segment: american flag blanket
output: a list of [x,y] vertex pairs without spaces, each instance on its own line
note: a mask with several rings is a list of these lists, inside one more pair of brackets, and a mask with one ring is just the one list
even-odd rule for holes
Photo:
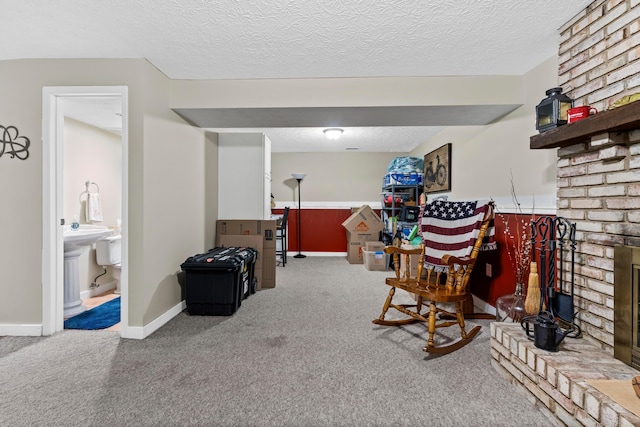
[[[438,271],[443,271],[448,268],[441,263],[442,256],[448,254],[457,257],[469,256],[477,239],[485,215],[489,208],[489,201],[469,201],[463,202],[449,201],[437,199],[423,206],[421,210],[419,228],[425,248],[425,265]],[[492,250],[497,248],[495,240],[495,231],[492,220],[483,241],[481,250]]]

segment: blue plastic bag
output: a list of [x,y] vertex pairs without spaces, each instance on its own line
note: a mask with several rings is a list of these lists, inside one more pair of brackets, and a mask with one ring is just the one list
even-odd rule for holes
[[389,163],[387,171],[389,173],[411,173],[415,172],[419,173],[423,173],[423,159],[418,157],[403,156],[401,157],[396,157]]

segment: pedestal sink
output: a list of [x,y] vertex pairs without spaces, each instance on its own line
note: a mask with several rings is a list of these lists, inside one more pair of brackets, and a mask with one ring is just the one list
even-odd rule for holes
[[79,257],[82,253],[85,247],[113,233],[108,227],[85,224],[81,224],[78,228],[74,230],[69,226],[64,226],[63,230],[64,244],[64,318],[72,317],[86,310],[82,303],[80,296],[79,269]]

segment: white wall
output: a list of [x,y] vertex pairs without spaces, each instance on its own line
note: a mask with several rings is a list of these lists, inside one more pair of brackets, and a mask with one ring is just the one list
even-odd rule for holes
[[[64,129],[63,212],[68,225],[76,217],[80,223],[87,223],[85,212],[87,195],[80,195],[86,191],[85,181],[91,181],[97,183],[98,187],[90,184],[89,191],[94,192],[99,191],[102,207],[103,221],[95,224],[116,228],[118,219],[122,219],[122,142],[120,136],[69,118],[64,119]],[[80,258],[80,292],[89,290],[91,282],[104,271],[96,262],[95,245],[86,248]],[[101,277],[97,282],[103,284],[113,280],[109,270],[106,275]]]
[[103,221],[95,224],[112,227],[116,227],[117,221],[122,215],[121,209],[122,187],[122,145],[120,136],[69,118],[65,118],[64,132],[65,136],[64,165],[63,179],[64,183],[63,191],[64,197],[64,216],[69,222],[76,216],[80,223],[87,223],[85,215],[86,195],[80,196],[86,190],[85,181],[97,182],[98,188],[92,184],[89,189],[92,193],[99,189],[102,203]]

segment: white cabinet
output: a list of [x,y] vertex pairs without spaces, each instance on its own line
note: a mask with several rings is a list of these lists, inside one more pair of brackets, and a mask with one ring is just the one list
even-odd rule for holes
[[270,219],[271,211],[271,142],[263,133],[220,133],[218,139],[218,219]]

